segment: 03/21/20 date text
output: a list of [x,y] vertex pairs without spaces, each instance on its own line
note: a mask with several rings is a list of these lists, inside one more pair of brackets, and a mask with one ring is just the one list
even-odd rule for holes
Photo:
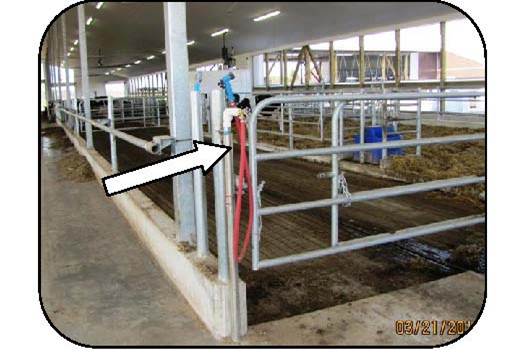
[[395,320],[395,331],[397,335],[461,335],[467,332],[471,324],[471,322],[467,320]]

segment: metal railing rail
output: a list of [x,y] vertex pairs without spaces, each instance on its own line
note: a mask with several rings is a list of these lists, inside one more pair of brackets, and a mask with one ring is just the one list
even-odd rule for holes
[[[346,102],[361,101],[364,108],[363,102],[371,100],[415,100],[437,98],[459,98],[484,96],[486,93],[473,92],[427,93],[420,92],[410,93],[359,94],[293,96],[282,96],[267,98],[256,105],[248,123],[248,135],[249,157],[252,186],[260,188],[253,190],[253,201],[254,223],[252,227],[252,270],[290,263],[382,244],[481,223],[485,221],[484,215],[472,216],[444,221],[389,233],[376,235],[354,240],[338,242],[338,227],[339,205],[435,190],[485,182],[485,177],[468,176],[373,190],[350,194],[346,191],[340,192],[339,154],[350,152],[361,152],[377,149],[383,149],[384,153],[390,148],[452,143],[485,140],[485,133],[427,138],[420,138],[420,129],[417,140],[387,141],[375,143],[365,143],[362,135],[360,143],[343,146],[343,109]],[[338,103],[332,117],[331,147],[264,153],[257,153],[257,123],[260,112],[268,105],[274,104],[308,102],[334,101]],[[313,155],[332,155],[331,186],[331,198],[327,199],[261,208],[261,193],[262,187],[258,185],[257,163],[262,161],[303,157]],[[331,247],[272,259],[260,260],[260,234],[263,216],[280,213],[285,213],[331,206]],[[365,129],[361,120],[361,132]]]
[[65,114],[76,118],[77,120],[89,123],[93,126],[103,131],[111,134],[118,138],[123,140],[133,145],[143,149],[151,153],[156,153],[152,150],[153,142],[142,139],[126,133],[117,129],[107,126],[96,121],[91,119],[86,118],[86,117],[73,112],[66,109],[61,108],[60,111]]

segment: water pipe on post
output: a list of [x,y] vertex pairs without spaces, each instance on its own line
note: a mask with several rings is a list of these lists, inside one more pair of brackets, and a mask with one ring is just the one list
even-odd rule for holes
[[[240,324],[241,326],[240,313],[239,286],[238,263],[235,255],[234,236],[234,207],[233,154],[232,149],[226,156],[224,160],[225,194],[225,200],[227,228],[228,259],[229,263],[229,276],[231,300],[231,313],[232,319],[231,328],[231,336],[234,341],[238,341],[240,337]],[[233,142],[232,137],[231,122],[235,116],[239,116],[239,108],[226,108],[223,114],[223,141],[225,146],[232,146]],[[226,91],[228,98],[230,93]]]
[[[207,256],[209,252],[208,242],[207,221],[207,206],[205,190],[205,180],[201,170],[193,170],[194,201],[196,220],[197,248],[197,252],[199,257],[203,258]],[[191,109],[191,118],[192,140],[203,141],[202,126],[202,122],[199,111],[199,93],[192,91],[190,95]]]

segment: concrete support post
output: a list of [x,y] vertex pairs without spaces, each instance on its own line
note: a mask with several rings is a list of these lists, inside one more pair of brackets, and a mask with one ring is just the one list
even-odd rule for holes
[[[441,92],[445,92],[445,86],[446,76],[447,64],[446,41],[446,22],[444,21],[440,23],[441,49],[440,50],[440,88]],[[440,101],[440,116],[443,116],[445,112],[445,105],[446,101],[444,97]]]
[[330,79],[330,88],[334,90],[337,74],[337,59],[334,48],[334,42],[330,40],[329,45],[329,49]]
[[359,83],[360,87],[364,87],[365,77],[365,68],[366,70],[365,61],[365,54],[364,39],[364,35],[360,35],[362,36],[359,36]]
[[[193,149],[190,120],[190,100],[188,92],[188,70],[189,66],[188,55],[186,25],[186,6],[184,2],[163,2],[165,25],[165,41],[167,76],[167,84],[170,131],[175,140],[172,154],[178,154]],[[175,218],[178,227],[177,238],[180,242],[196,243],[196,234],[193,183],[192,173],[186,173],[173,178],[173,195]]]
[[[86,30],[84,7],[84,4],[78,6],[78,16],[79,38],[80,62],[81,73],[82,81],[82,95],[84,103],[84,114],[87,119],[91,119],[90,95],[90,91],[88,69],[87,47]],[[92,127],[90,123],[85,123],[86,133],[86,140],[87,148],[92,149],[93,147],[93,140]]]

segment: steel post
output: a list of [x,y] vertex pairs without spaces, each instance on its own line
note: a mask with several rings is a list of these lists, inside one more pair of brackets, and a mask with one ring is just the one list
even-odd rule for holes
[[67,108],[69,109],[72,107],[71,100],[70,85],[69,76],[69,60],[67,54],[67,38],[66,19],[66,15],[65,11],[62,15],[62,26],[63,48],[64,62],[66,81],[66,98]]
[[[163,2],[165,26],[165,41],[167,76],[167,100],[170,114],[169,119],[170,131],[175,140],[172,154],[178,154],[192,149],[190,117],[190,99],[188,91],[188,70],[189,66],[188,55],[186,25],[186,4],[182,2]],[[173,178],[173,194],[175,218],[178,228],[177,241],[195,243],[196,231],[194,204],[193,180],[192,173],[186,173]]]
[[[116,138],[114,134],[110,132],[110,140],[111,160],[112,172],[115,173],[119,172],[118,171],[117,150],[116,142]],[[115,130],[115,117],[114,113],[113,100],[111,96],[109,96],[108,99],[108,118],[110,123],[110,127]]]
[[146,97],[144,97],[146,96],[142,97],[142,107],[143,123],[144,127],[146,127]]
[[321,102],[319,104],[319,114],[320,132],[320,140],[323,141],[324,139],[324,104],[325,103]]
[[[213,167],[215,203],[215,216],[217,247],[218,271],[218,278],[223,282],[227,283],[229,279],[228,270],[228,259],[226,223],[225,181],[224,172],[224,162],[221,160]],[[212,136],[212,142],[215,144],[223,144],[221,132],[222,132],[222,115],[224,107],[224,98],[221,90],[213,90],[211,93],[211,114]]]
[[[80,61],[80,65],[82,81],[82,94],[84,105],[85,118],[91,119],[90,94],[89,80],[88,69],[87,46],[85,17],[84,8],[84,4],[78,6],[78,16],[79,38]],[[92,149],[93,147],[93,140],[92,127],[90,123],[86,122],[85,126],[86,134],[86,142],[87,148]]]
[[[339,131],[341,122],[343,121],[343,117],[342,113],[344,104],[340,103],[335,109],[332,116],[331,139],[332,147],[336,147],[342,144],[339,139],[340,135]],[[338,197],[339,187],[339,165],[338,154],[334,153],[332,155],[332,161],[331,194],[332,199],[336,199]],[[331,246],[337,245],[339,232],[339,205],[332,205],[331,210]]]
[[[359,143],[364,145],[365,141],[365,101],[362,100],[360,103],[360,134],[359,139],[360,137]],[[359,153],[359,162],[364,165],[365,158],[365,154],[362,150]]]
[[280,114],[279,118],[280,118],[279,124],[279,128],[282,134],[283,132],[284,134],[284,114],[285,116],[284,109],[284,105],[282,102],[280,105]]
[[[422,137],[422,129],[421,110],[422,101],[421,99],[417,99],[417,103],[416,122],[416,139],[420,140]],[[416,154],[417,156],[421,156],[421,147],[419,144],[416,148]]]
[[293,110],[292,106],[288,106],[288,130],[289,144],[289,148],[291,151],[294,147],[293,127]]
[[[194,197],[194,202],[196,218],[197,242],[197,252],[199,257],[205,257],[209,254],[208,241],[207,218],[207,207],[204,174],[203,175],[201,170],[197,169],[193,171]],[[193,91],[190,93],[191,111],[192,140],[203,141],[202,124],[199,111],[199,93]]]
[[55,39],[56,55],[57,83],[57,88],[59,101],[63,101],[62,88],[61,70],[60,53],[60,49],[61,45],[59,44],[58,37],[58,22],[57,20],[54,24],[55,28],[54,35]]

